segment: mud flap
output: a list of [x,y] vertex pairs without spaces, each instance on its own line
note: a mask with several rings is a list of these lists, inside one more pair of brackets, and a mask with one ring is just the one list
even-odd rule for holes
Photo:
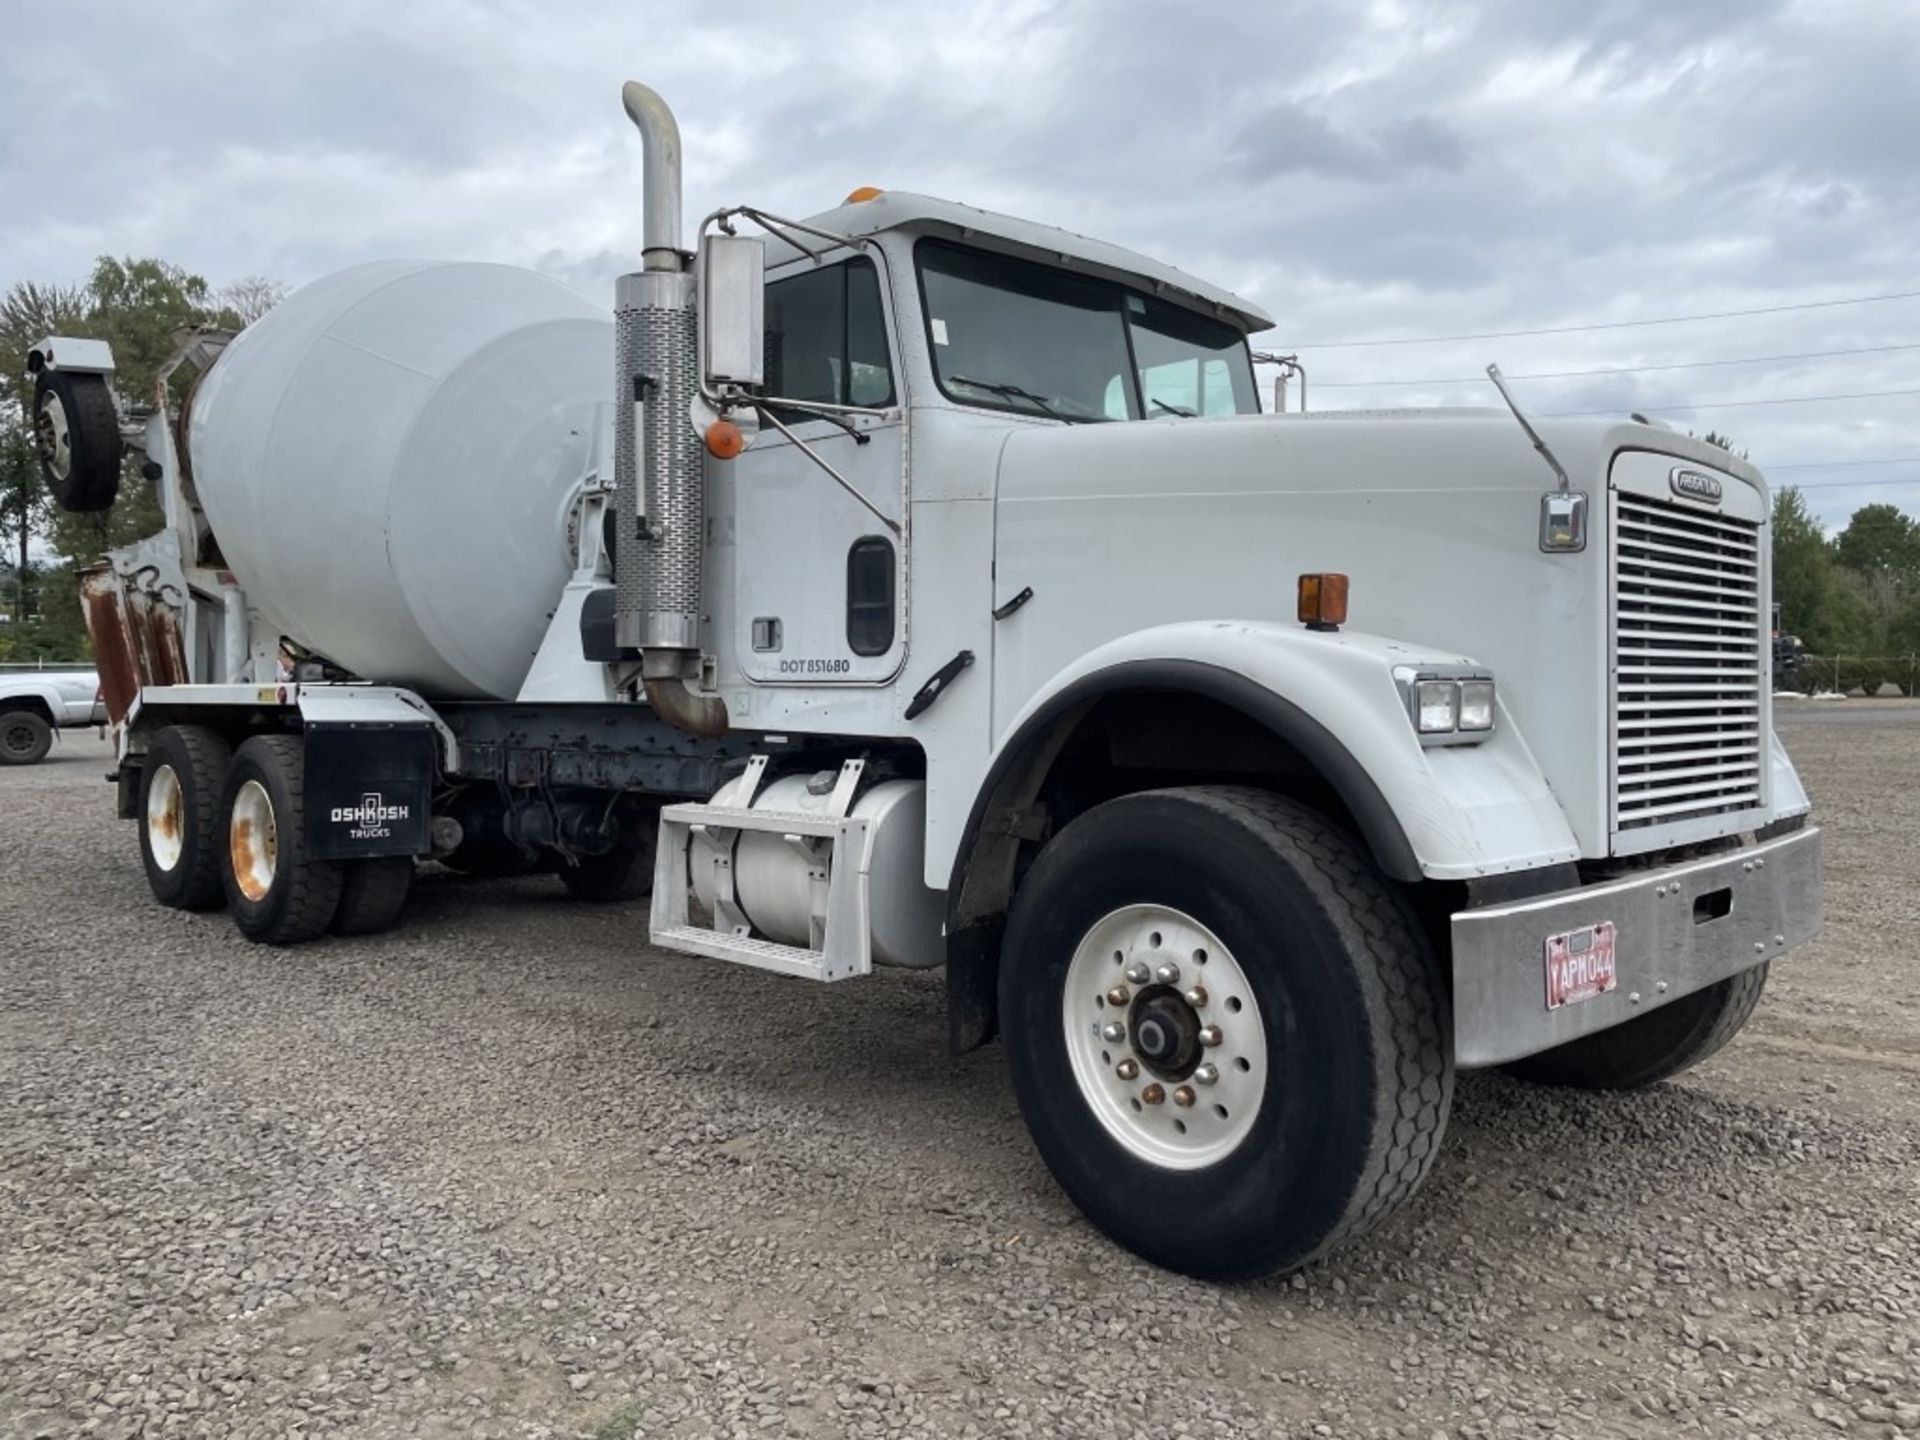
[[394,856],[424,856],[430,851],[432,787],[436,757],[436,738],[429,725],[380,725],[309,722],[304,729],[304,765],[308,843],[314,858],[344,860]]

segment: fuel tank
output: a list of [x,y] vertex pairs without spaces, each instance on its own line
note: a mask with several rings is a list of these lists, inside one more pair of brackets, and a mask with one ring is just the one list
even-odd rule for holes
[[495,264],[397,261],[356,266],[303,287],[234,339],[193,396],[188,449],[195,489],[224,556],[262,622],[369,681],[410,686],[433,698],[513,698],[524,678],[572,564],[567,517],[584,475],[610,453],[612,320],[605,308],[537,272]]

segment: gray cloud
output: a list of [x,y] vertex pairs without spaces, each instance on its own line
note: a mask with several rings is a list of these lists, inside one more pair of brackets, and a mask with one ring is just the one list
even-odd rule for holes
[[1233,148],[1247,174],[1259,180],[1301,172],[1382,183],[1410,170],[1431,169],[1458,171],[1465,167],[1469,147],[1464,137],[1444,122],[1426,115],[1401,118],[1368,130],[1351,130],[1292,101],[1278,101],[1268,106],[1244,127]]
[[[1910,141],[1920,130],[1920,37],[1908,0],[1599,0],[1181,6],[1142,0],[960,0],[934,9],[848,0],[828,14],[750,0],[704,15],[653,0],[617,5],[520,0],[344,0],[307,8],[186,0],[159,7],[121,0],[78,24],[58,6],[11,15],[0,57],[0,280],[79,278],[99,252],[162,254],[220,281],[255,272],[299,282],[356,260],[398,254],[481,256],[535,265],[596,294],[631,260],[637,240],[638,154],[616,100],[621,78],[646,78],[675,100],[687,141],[690,215],[743,198],[794,214],[824,209],[857,183],[926,190],[1103,235],[1245,290],[1280,318],[1276,342],[1479,331],[1718,310],[1913,287],[1920,261],[1920,185]],[[1497,343],[1307,350],[1317,378],[1331,382],[1472,375],[1491,357],[1512,373],[1920,342],[1920,301]],[[1541,410],[1920,386],[1920,352],[1845,360],[1524,384]],[[1771,462],[1920,454],[1920,404],[1896,401],[1697,412]],[[1333,389],[1329,402],[1481,401],[1483,385]],[[1915,485],[1816,492],[1829,517],[1873,497],[1920,505]],[[1882,477],[1850,469],[1806,481]]]

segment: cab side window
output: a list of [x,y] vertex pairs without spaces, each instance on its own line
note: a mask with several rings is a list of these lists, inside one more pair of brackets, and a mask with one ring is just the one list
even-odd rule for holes
[[[770,283],[765,294],[766,340],[766,392],[771,396],[829,404],[881,407],[893,403],[895,396],[887,334],[876,266],[869,260],[856,259]],[[789,421],[800,412],[781,416]]]

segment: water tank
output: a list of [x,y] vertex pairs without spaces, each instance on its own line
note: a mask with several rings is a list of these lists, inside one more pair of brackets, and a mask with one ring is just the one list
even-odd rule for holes
[[519,690],[569,571],[566,516],[573,493],[595,458],[610,454],[612,325],[608,311],[549,277],[514,267],[478,263],[384,262],[348,269],[302,288],[241,334],[216,361],[192,402],[189,447],[194,484],[224,556],[264,623],[368,680],[409,686],[436,698],[512,698]]

